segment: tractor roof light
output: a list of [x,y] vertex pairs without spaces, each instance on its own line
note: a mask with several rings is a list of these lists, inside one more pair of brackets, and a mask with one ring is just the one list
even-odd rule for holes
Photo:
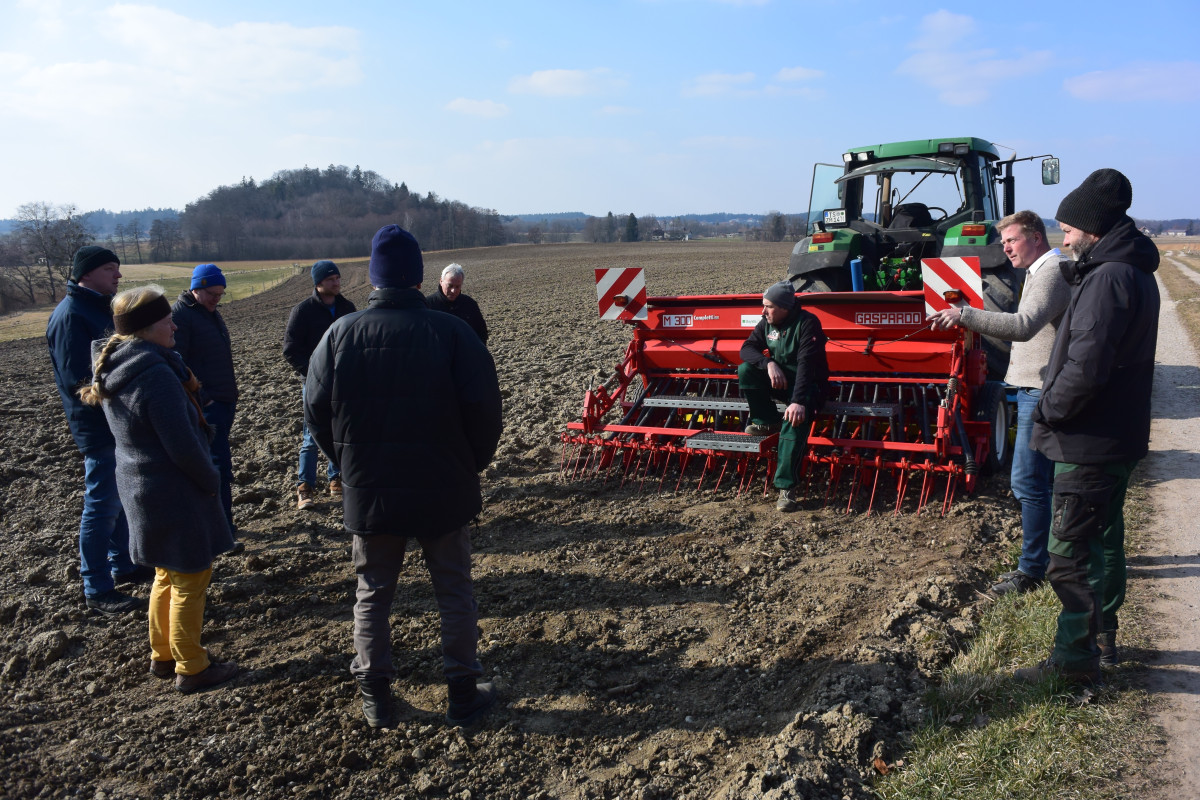
[[970,147],[969,143],[939,142],[937,151],[939,155],[952,155],[961,157],[967,155],[970,151]]
[[982,224],[964,224],[962,228],[962,235],[968,237],[975,237],[984,236],[986,233],[986,225]]
[[855,154],[849,153],[843,153],[843,159],[844,163],[848,164],[852,163]]

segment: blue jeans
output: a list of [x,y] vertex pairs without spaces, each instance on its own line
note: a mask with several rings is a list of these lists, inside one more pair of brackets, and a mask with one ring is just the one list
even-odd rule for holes
[[89,452],[84,455],[85,473],[85,486],[84,501],[79,533],[79,544],[82,578],[85,597],[96,597],[114,589],[114,576],[128,573],[135,569],[128,550],[128,526],[118,492],[115,473],[115,446]]
[[219,473],[221,485],[220,492],[221,503],[231,530],[236,538],[237,531],[232,514],[232,457],[229,439],[236,412],[236,402],[211,401],[204,409],[205,421],[215,429],[215,435],[210,446],[212,460]]
[[1023,536],[1022,550],[1018,565],[1020,571],[1036,579],[1044,578],[1049,563],[1048,538],[1051,525],[1054,465],[1047,457],[1029,447],[1033,424],[1032,415],[1041,395],[1040,389],[1019,389],[1017,393],[1017,430],[1011,470],[1011,488],[1014,495],[1021,503]]
[[[304,482],[311,489],[315,487],[317,472],[317,464],[320,453],[318,446],[307,426],[302,421],[303,429],[303,435],[299,458],[299,465],[297,475],[297,485]],[[340,468],[330,460],[327,465],[327,478],[331,480],[340,476]],[[304,389],[302,385],[301,389],[303,406]]]

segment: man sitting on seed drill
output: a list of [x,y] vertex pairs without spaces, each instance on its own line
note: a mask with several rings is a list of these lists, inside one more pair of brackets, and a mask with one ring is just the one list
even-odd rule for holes
[[[769,287],[763,295],[763,316],[741,348],[740,355],[743,362],[738,369],[739,389],[749,405],[749,423],[745,430],[748,435],[763,436],[779,431],[777,462],[774,484],[779,491],[777,509],[786,513],[800,508],[796,486],[799,465],[804,455],[813,416],[823,403],[828,383],[828,368],[825,351],[826,337],[816,316],[799,308],[792,284],[784,280]],[[776,405],[776,398],[789,403],[781,415]]]

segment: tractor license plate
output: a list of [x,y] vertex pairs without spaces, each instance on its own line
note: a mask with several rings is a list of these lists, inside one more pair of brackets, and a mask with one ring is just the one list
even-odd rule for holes
[[827,225],[844,224],[846,223],[846,213],[845,209],[834,209],[824,211],[824,221]]

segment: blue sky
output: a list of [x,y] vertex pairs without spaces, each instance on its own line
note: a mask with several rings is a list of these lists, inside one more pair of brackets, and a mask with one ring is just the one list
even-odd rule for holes
[[800,212],[806,209],[813,162],[838,160],[847,147],[898,140],[972,134],[1012,148],[1019,157],[1053,153],[1062,159],[1062,186],[1042,188],[1034,163],[1019,169],[1018,203],[1051,217],[1061,197],[1096,167],[1114,167],[1128,174],[1134,187],[1133,215],[1150,218],[1200,217],[1196,138],[1200,108],[1200,2],[1097,2],[1081,13],[1038,2],[957,5],[769,0],[615,0],[608,2],[227,2],[116,3],[87,0],[0,0],[0,217],[10,217],[23,202],[75,203],[79,208],[181,207],[218,186],[301,166],[360,165],[408,188],[508,214],[562,211],[647,214]]

